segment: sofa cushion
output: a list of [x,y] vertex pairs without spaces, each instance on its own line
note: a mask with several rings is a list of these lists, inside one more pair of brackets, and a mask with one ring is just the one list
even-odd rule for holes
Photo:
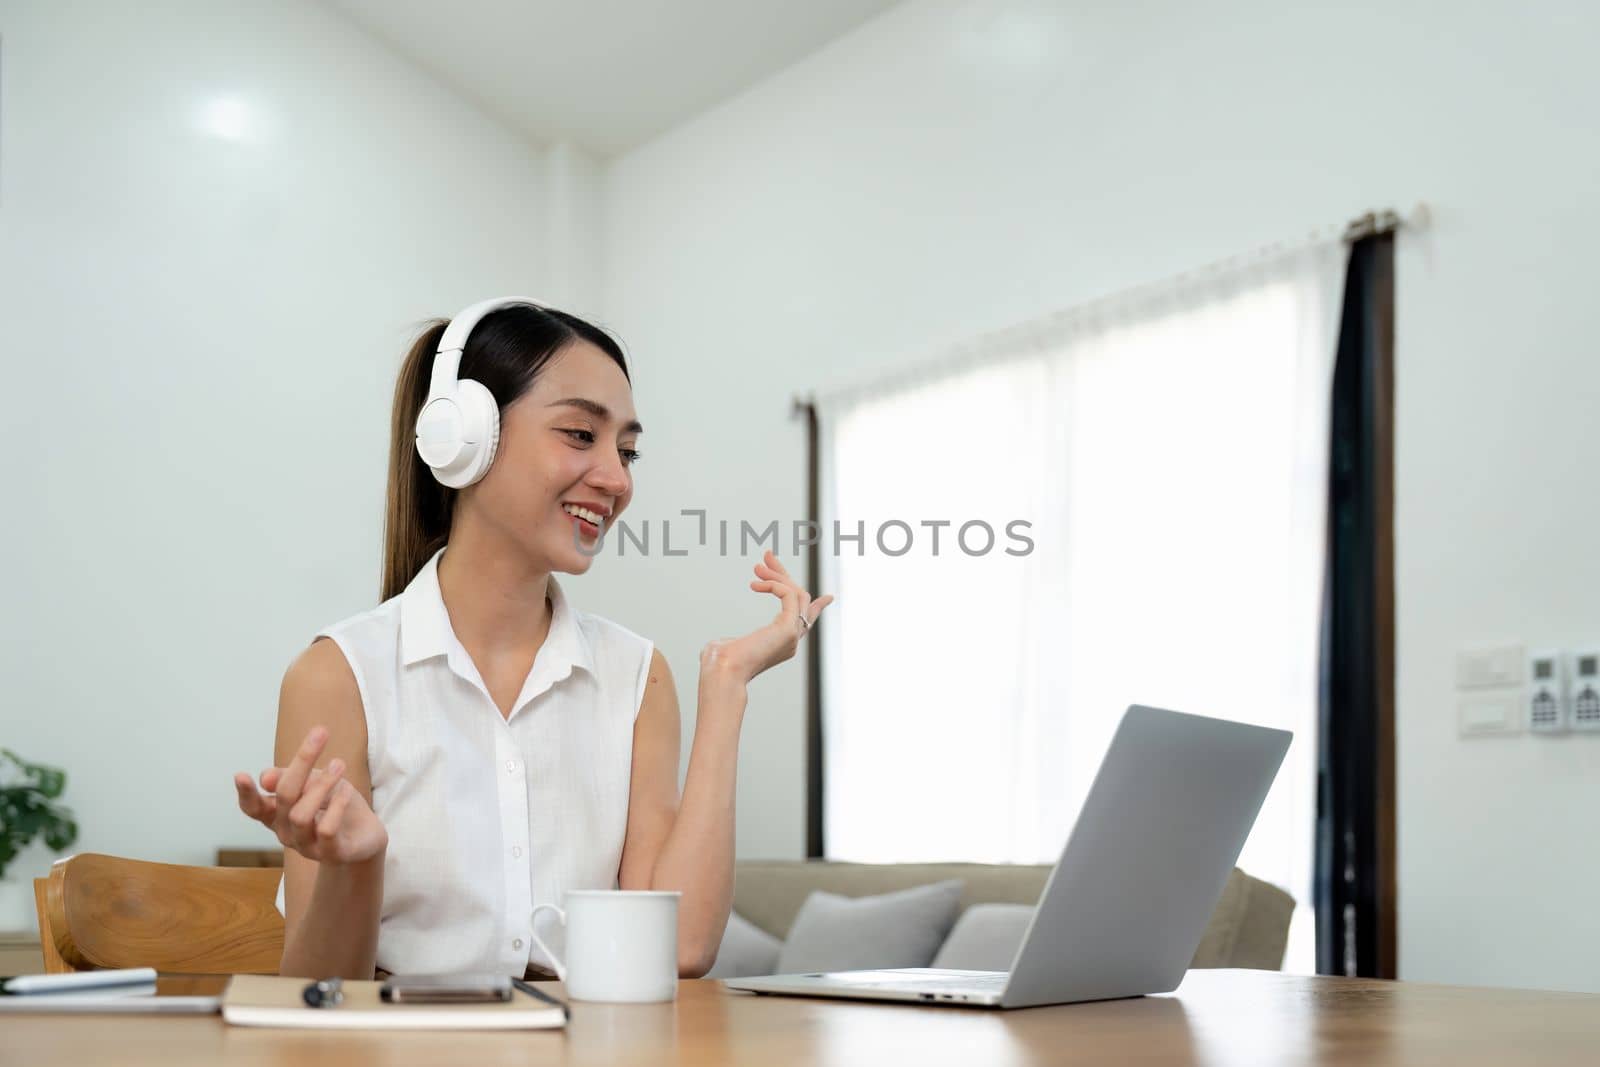
[[1293,897],[1282,889],[1234,869],[1230,874],[1191,963],[1194,968],[1230,967],[1275,970],[1282,967],[1290,921],[1295,905]]
[[959,910],[962,882],[947,881],[876,896],[852,898],[820,891],[814,892],[804,902],[779,955],[778,973],[791,973],[896,967],[924,967],[930,963],[955,921]]
[[835,861],[741,860],[736,865],[734,909],[752,923],[779,938],[786,938],[802,905],[813,891],[820,890],[849,897],[876,895],[948,880],[960,880],[963,884],[961,907],[982,903],[1036,904],[1052,866],[968,863],[869,864]]
[[782,942],[734,912],[730,915],[714,964],[704,977],[710,978],[726,978],[776,974]]
[[1016,904],[980,904],[967,909],[959,919],[932,962],[932,967],[992,971],[1009,971],[1035,910],[1032,906]]

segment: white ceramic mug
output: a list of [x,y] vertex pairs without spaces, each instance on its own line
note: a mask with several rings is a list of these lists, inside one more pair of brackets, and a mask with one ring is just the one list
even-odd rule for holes
[[[552,962],[570,997],[580,1000],[619,1002],[651,1002],[675,1000],[678,979],[677,934],[679,891],[570,890],[564,894],[565,909],[547,903],[538,905],[530,915],[534,942]],[[565,929],[565,959],[559,958],[537,935],[537,918],[545,909],[556,913]]]

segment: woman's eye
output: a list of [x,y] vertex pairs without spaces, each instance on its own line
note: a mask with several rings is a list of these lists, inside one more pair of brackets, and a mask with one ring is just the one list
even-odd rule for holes
[[[596,441],[596,436],[593,431],[582,429],[560,429],[559,431],[585,446],[593,445]],[[637,450],[629,448],[619,449],[619,454],[625,466],[631,465],[639,459],[641,454]]]

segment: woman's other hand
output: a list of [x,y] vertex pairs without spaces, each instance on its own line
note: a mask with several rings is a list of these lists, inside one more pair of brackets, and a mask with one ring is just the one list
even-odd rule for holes
[[349,864],[370,860],[385,852],[388,840],[386,829],[357,788],[344,778],[345,762],[335,757],[324,770],[314,767],[328,740],[328,731],[319,725],[310,731],[287,767],[271,767],[260,775],[259,786],[244,772],[234,776],[240,810],[273,831],[283,845],[318,863]]
[[751,590],[773,594],[780,602],[778,614],[769,624],[741,637],[712,641],[701,653],[702,684],[710,676],[729,679],[741,684],[749,682],[768,669],[793,657],[800,643],[825,608],[834,598],[830,595],[814,599],[786,570],[770,550],[753,569],[757,579],[751,582]]

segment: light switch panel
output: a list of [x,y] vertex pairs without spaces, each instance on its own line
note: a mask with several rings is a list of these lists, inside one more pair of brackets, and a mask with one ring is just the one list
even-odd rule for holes
[[1490,688],[1518,686],[1523,685],[1526,656],[1524,647],[1520,645],[1470,647],[1459,651],[1457,662],[1457,689]]
[[1463,695],[1458,700],[1458,736],[1463,738],[1514,735],[1523,733],[1522,705],[1519,692],[1500,694],[1481,694]]

